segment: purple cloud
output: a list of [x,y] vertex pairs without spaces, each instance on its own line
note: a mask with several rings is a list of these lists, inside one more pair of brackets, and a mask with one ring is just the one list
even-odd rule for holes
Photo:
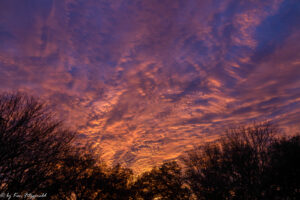
[[180,1],[174,0],[158,1],[120,0],[116,1],[94,0],[81,1],[79,0],[11,1],[0,2],[0,91],[21,90],[43,98],[55,104],[60,114],[71,127],[79,129],[81,133],[80,142],[89,144],[98,151],[103,151],[103,157],[112,162],[123,162],[137,171],[144,170],[152,165],[167,159],[175,159],[184,151],[203,142],[216,139],[226,127],[237,124],[263,120],[272,120],[285,130],[299,131],[300,103],[300,43],[300,26],[299,2],[294,0],[242,1],[238,0],[214,1]]

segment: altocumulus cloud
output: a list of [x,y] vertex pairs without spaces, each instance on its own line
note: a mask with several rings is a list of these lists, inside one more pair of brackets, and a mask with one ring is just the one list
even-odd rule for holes
[[139,171],[166,159],[173,159],[194,145],[217,138],[223,128],[236,124],[264,120],[273,120],[286,130],[299,130],[300,108],[300,2],[296,0],[272,0],[262,1],[218,0],[206,1],[190,0],[186,1],[172,0],[159,1],[121,0],[112,1],[102,0],[43,0],[21,1],[12,0],[0,2],[0,91],[18,90],[41,96],[56,105],[68,122],[82,132],[81,142],[89,142],[93,148],[103,152],[104,157],[113,162],[123,162]]

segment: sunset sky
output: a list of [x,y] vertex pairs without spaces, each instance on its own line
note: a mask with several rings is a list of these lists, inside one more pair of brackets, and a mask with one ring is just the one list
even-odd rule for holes
[[175,159],[185,151],[206,141],[213,141],[227,128],[237,125],[270,120],[287,132],[300,132],[300,0],[294,0],[53,0],[0,0],[0,91],[23,91],[46,100],[56,107],[59,114],[71,128],[78,129],[80,133],[80,142],[86,143],[110,163],[120,162],[137,171],[142,171],[165,160]]

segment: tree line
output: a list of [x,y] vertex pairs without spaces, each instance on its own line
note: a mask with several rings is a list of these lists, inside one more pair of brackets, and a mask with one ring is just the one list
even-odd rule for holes
[[66,129],[63,123],[55,118],[55,114],[45,103],[28,95],[19,93],[5,93],[0,96],[0,192],[4,195],[16,193],[26,199],[33,198],[27,194],[45,194],[47,199],[64,199],[139,200],[148,200],[159,199],[163,200],[216,199],[242,199],[246,200],[265,199],[300,199],[300,136],[296,134],[288,137],[280,136],[275,126],[267,122],[228,130],[217,142],[203,144],[184,154],[179,161],[166,162],[138,176],[134,175],[131,169],[120,166],[107,166],[104,162],[99,162],[87,148],[74,146],[73,142],[77,133]]

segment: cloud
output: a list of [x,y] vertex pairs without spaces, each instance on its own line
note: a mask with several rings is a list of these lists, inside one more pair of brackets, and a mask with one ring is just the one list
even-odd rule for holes
[[102,151],[105,159],[112,162],[123,162],[137,171],[141,171],[163,160],[174,159],[187,149],[204,142],[216,139],[226,127],[241,123],[264,120],[272,120],[288,131],[299,130],[299,103],[300,49],[299,9],[300,3],[294,0],[242,1],[237,0],[215,1],[176,1],[137,1],[119,0],[115,1],[95,0],[82,1],[78,0],[49,0],[45,1],[1,1],[0,6],[0,90],[21,90],[43,98],[56,105],[61,117],[72,127],[81,130],[80,142],[89,144],[98,151]]

